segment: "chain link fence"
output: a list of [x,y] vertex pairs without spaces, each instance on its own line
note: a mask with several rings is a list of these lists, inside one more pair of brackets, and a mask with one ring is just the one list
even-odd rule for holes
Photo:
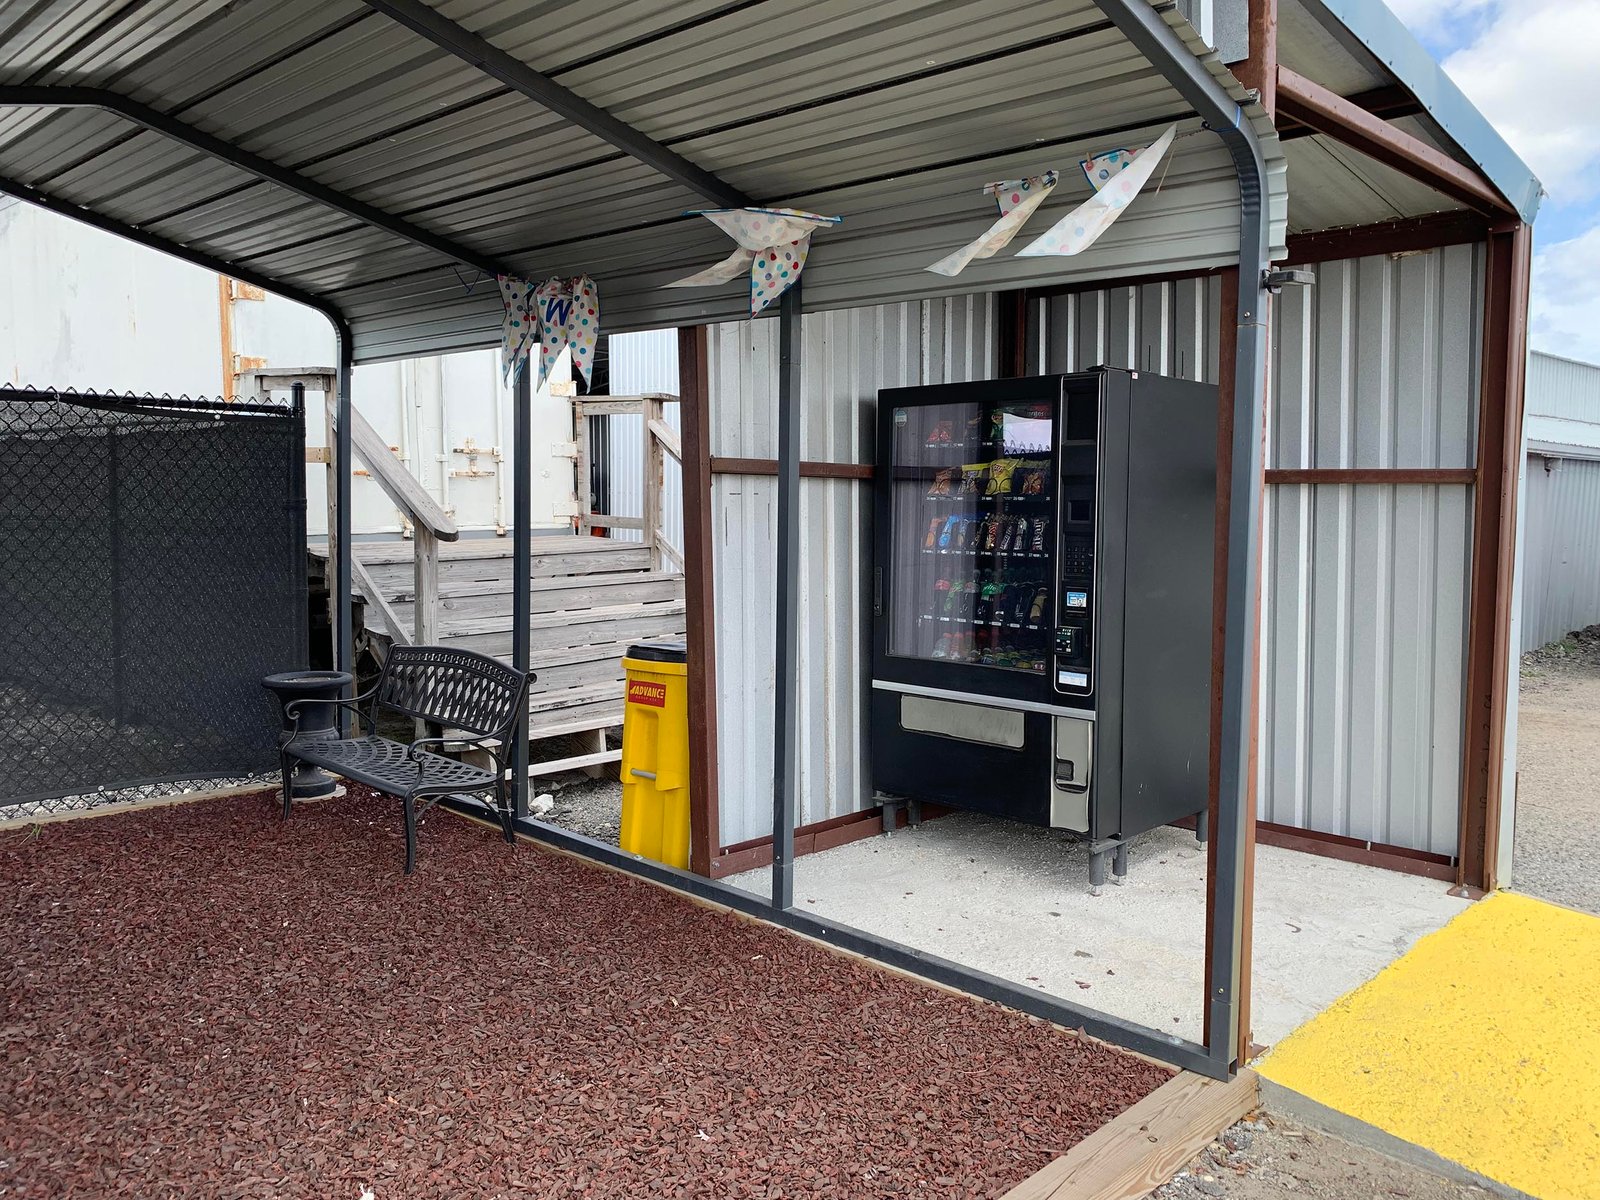
[[259,681],[268,673],[304,666],[307,655],[303,406],[295,400],[249,404],[0,388],[0,820],[174,792],[177,781],[233,781],[275,771],[277,713]]

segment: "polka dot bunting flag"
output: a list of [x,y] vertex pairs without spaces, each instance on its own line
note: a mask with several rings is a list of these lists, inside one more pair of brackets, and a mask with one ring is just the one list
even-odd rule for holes
[[702,215],[726,231],[740,247],[719,263],[664,286],[671,287],[712,286],[729,282],[748,271],[750,282],[750,315],[755,317],[797,281],[808,257],[811,234],[820,228],[840,223],[841,219],[788,209],[743,208],[701,211],[689,215]]
[[[1068,256],[1078,254],[1097,240],[1139,193],[1174,140],[1177,126],[1171,126],[1146,149],[1133,153],[1127,162],[1119,168],[1114,162],[1106,163],[1106,177],[1098,182],[1095,194],[1061,219],[1045,233],[1018,252],[1018,256]],[[1093,183],[1095,175],[1090,173],[1091,166],[1116,154],[1127,153],[1115,151],[1086,161],[1085,171]]]
[[533,300],[534,285],[515,276],[497,275],[503,303],[502,352],[502,370],[505,381],[509,384],[515,377],[537,333],[537,318],[534,313]]
[[586,382],[591,382],[599,324],[599,305],[597,285],[588,275],[566,279],[551,278],[537,288],[534,297],[539,320],[540,360],[538,382],[541,386],[563,349],[571,345],[574,367],[582,373]]
[[991,257],[1009,244],[1021,227],[1056,186],[1058,174],[1053,170],[1038,176],[989,184],[984,191],[995,196],[1001,216],[979,238],[926,268],[930,271],[952,277],[958,274],[974,259]]

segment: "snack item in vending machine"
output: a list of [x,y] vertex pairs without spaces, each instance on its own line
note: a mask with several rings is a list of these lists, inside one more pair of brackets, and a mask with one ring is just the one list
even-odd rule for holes
[[951,487],[955,473],[955,468],[949,467],[940,470],[936,473],[933,484],[928,494],[930,498],[951,495]]

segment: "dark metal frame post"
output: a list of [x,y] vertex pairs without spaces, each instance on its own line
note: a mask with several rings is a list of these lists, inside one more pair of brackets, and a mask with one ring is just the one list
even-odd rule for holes
[[1207,1050],[1216,1069],[1232,1070],[1240,1059],[1236,1002],[1249,980],[1243,978],[1244,913],[1250,901],[1247,870],[1254,732],[1263,486],[1268,295],[1264,279],[1268,261],[1265,162],[1249,119],[1200,60],[1190,53],[1161,14],[1144,0],[1097,0],[1105,14],[1218,135],[1231,156],[1238,181],[1240,213],[1239,302],[1236,335],[1233,441],[1228,535],[1219,778],[1218,819],[1210,834],[1216,842],[1214,872],[1210,873],[1210,953],[1207,965]]
[[783,911],[793,905],[793,853],[798,784],[799,661],[799,567],[800,509],[802,306],[801,284],[798,280],[782,295],[779,314],[777,588],[776,655],[774,729],[772,906]]
[[[531,424],[532,374],[536,351],[521,366],[513,389],[513,617],[512,666],[525,673],[530,670],[532,457],[531,452]],[[525,703],[510,733],[513,739],[511,794],[515,813],[520,819],[528,815],[529,753],[529,708]]]
[[[335,540],[333,562],[335,667],[352,675],[351,695],[357,692],[353,620],[352,515],[352,483],[354,471],[352,444],[352,411],[353,340],[348,327],[339,325],[339,358],[336,381],[335,447],[336,479],[335,495],[336,527],[332,534]],[[348,736],[350,715],[347,709],[339,709],[340,736]]]

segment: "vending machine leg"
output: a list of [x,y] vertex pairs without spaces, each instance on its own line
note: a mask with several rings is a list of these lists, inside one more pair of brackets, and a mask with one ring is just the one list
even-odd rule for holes
[[1195,830],[1197,842],[1202,845],[1206,844],[1209,838],[1209,810],[1203,809],[1197,814]]
[[883,836],[891,836],[897,825],[897,814],[901,804],[905,802],[901,797],[880,793],[875,796],[880,808]]
[[1120,838],[1109,838],[1090,842],[1090,895],[1099,896],[1107,877],[1107,867],[1109,858],[1118,884],[1122,882],[1127,870],[1126,841]]

